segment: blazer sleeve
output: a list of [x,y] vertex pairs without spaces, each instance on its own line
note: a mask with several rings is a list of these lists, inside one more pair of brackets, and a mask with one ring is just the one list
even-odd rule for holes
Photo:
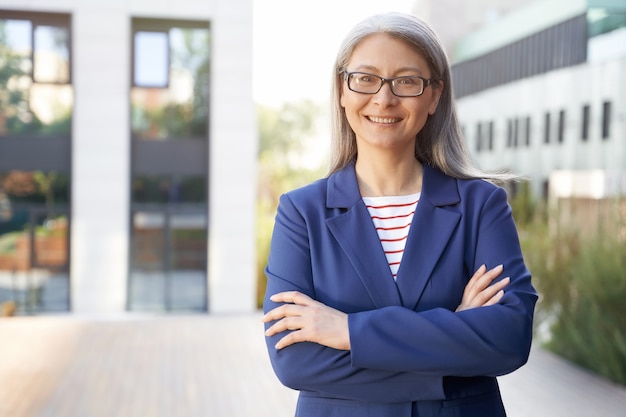
[[[298,390],[313,391],[335,397],[360,401],[371,401],[387,403],[395,402],[444,399],[442,378],[434,374],[429,375],[406,372],[400,369],[395,370],[373,369],[353,365],[350,352],[337,350],[314,343],[303,342],[278,350],[273,347],[285,333],[266,338],[271,364],[278,378],[285,386]],[[266,268],[267,286],[264,304],[264,312],[268,311],[279,305],[269,300],[269,296],[279,292],[296,290],[315,298],[307,223],[304,218],[287,195],[282,195],[276,218],[268,263]]]
[[418,312],[400,307],[391,307],[349,315],[349,325],[352,351],[351,356],[353,366],[374,369],[411,371],[422,375],[473,376],[497,376],[511,372],[526,363],[531,346],[533,313],[537,295],[531,283],[530,274],[524,264],[516,228],[504,190],[495,187],[473,221],[475,230],[472,271],[476,270],[482,263],[493,266],[503,263],[504,267],[502,278],[509,275],[511,282],[505,289],[505,295],[497,305],[476,308],[456,313],[444,308],[439,308]]

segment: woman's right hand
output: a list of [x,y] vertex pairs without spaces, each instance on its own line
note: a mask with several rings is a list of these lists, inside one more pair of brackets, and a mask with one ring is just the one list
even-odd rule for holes
[[496,304],[500,300],[504,294],[503,288],[511,282],[509,277],[503,279],[491,285],[494,280],[503,272],[503,266],[499,265],[488,271],[485,265],[481,265],[469,281],[465,288],[461,304],[456,309],[457,312],[469,309]]

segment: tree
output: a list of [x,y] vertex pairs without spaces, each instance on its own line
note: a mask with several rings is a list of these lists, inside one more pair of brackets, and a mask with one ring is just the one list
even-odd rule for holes
[[278,200],[281,194],[289,190],[305,184],[323,176],[325,168],[321,162],[312,164],[313,168],[302,165],[313,143],[317,120],[321,113],[319,107],[309,100],[297,103],[286,103],[279,110],[264,106],[258,106],[259,146],[258,160],[259,166],[257,208],[257,246],[258,302],[260,306],[265,288],[265,280],[264,269],[269,251],[269,246]]

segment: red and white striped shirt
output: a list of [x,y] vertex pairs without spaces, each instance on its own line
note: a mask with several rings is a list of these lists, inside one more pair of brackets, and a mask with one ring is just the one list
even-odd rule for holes
[[421,193],[417,193],[412,195],[400,196],[363,197],[364,204],[365,203],[377,232],[394,279],[396,279],[411,224],[416,207],[420,197]]

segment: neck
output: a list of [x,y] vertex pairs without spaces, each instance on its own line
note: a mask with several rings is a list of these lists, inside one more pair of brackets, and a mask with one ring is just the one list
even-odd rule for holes
[[400,159],[386,159],[378,158],[374,159],[362,158],[360,154],[356,161],[355,168],[358,182],[361,195],[365,197],[407,195],[413,194],[421,192],[422,187],[423,169],[422,164],[413,157]]

